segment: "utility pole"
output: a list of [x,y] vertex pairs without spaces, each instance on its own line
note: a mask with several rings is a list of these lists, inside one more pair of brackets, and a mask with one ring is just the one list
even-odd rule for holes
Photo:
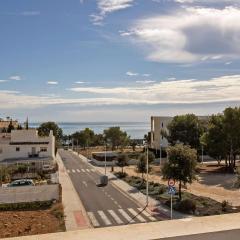
[[148,154],[149,156],[148,151],[148,144],[147,147],[147,177],[146,192],[146,206],[148,206],[149,202],[149,158]]
[[105,177],[106,175],[106,170],[107,156],[107,143],[105,141]]

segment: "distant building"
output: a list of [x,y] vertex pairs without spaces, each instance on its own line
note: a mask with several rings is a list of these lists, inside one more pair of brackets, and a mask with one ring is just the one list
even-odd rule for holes
[[161,148],[165,148],[168,146],[168,142],[166,138],[164,136],[163,138],[162,132],[163,130],[167,132],[168,131],[167,127],[170,122],[172,121],[173,117],[169,117],[153,116],[151,118],[151,123],[150,142],[150,147],[153,149],[160,149],[160,144],[161,146]]
[[[151,123],[150,142],[150,146],[152,149],[159,150],[161,144],[161,148],[165,148],[168,147],[168,140],[162,135],[162,131],[164,131],[168,133],[168,129],[167,127],[169,123],[173,120],[173,117],[157,116],[152,116],[151,119]],[[208,116],[198,116],[198,119],[201,121],[206,121],[208,118]]]
[[35,129],[24,129],[22,130],[12,130],[11,133],[0,133],[0,162],[28,161],[38,161],[42,159],[53,160],[55,157],[55,138],[51,130],[48,137],[42,137],[38,135],[38,131]]
[[11,125],[15,128],[13,129],[17,129],[19,125],[18,121],[16,120],[12,120],[8,119],[6,120],[0,119],[0,133],[5,132],[6,132],[10,124],[13,124]]

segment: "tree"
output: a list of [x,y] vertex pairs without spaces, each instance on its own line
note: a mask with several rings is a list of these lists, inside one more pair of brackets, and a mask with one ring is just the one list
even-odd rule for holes
[[132,150],[135,152],[137,144],[137,141],[135,140],[130,140],[130,145],[132,146]]
[[95,138],[95,134],[94,131],[89,128],[85,128],[85,129],[79,132],[79,131],[72,134],[71,137],[73,140],[74,145],[78,144],[83,147],[84,147],[84,149],[89,146],[92,146],[94,142]]
[[127,145],[129,143],[130,139],[126,132],[121,130],[120,127],[110,127],[109,129],[105,129],[104,132],[104,138],[106,142],[110,142],[113,151],[116,147],[118,148],[119,146],[123,147]]
[[128,155],[123,153],[124,154],[119,154],[117,158],[117,166],[118,166],[122,168],[122,175],[124,172],[124,167],[127,166],[128,166],[128,160],[129,162]]
[[9,132],[10,134],[13,129],[14,131],[14,127],[11,119],[10,122],[8,126],[7,130],[8,134]]
[[207,152],[209,156],[217,160],[220,166],[221,160],[226,159],[227,155],[226,142],[226,138],[224,128],[223,115],[212,115],[209,121],[208,128],[207,132],[204,133],[201,138],[201,142]]
[[42,136],[49,136],[49,134],[52,129],[53,132],[54,137],[55,135],[56,141],[59,145],[61,141],[63,136],[63,132],[61,128],[54,122],[47,122],[43,123],[39,126],[38,131],[39,135]]
[[165,163],[162,169],[163,178],[166,179],[173,179],[179,183],[179,198],[181,201],[182,197],[182,182],[185,186],[185,184],[190,183],[190,185],[195,178],[196,180],[196,173],[197,157],[197,153],[195,149],[189,148],[191,147],[186,145],[180,144],[178,144],[174,146],[170,146],[167,150],[168,154],[168,162]]
[[167,132],[163,132],[163,134],[167,139],[171,145],[174,145],[180,143],[191,146],[193,148],[200,150],[200,137],[203,133],[204,128],[203,127],[203,122],[198,119],[198,117],[193,114],[185,114],[187,115],[183,115],[175,116],[171,122],[167,127],[168,129],[168,134]]
[[[145,153],[144,153],[140,155],[139,158],[137,165],[137,171],[142,174],[142,179],[144,182],[144,173],[147,173],[147,154]],[[150,164],[154,161],[155,157],[153,153],[152,152],[148,152],[148,164],[149,163],[148,167],[148,171],[150,171]]]

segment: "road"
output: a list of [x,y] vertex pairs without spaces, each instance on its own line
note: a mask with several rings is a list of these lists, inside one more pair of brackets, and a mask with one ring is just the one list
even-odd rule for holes
[[73,184],[87,212],[89,218],[94,228],[101,227],[114,226],[121,225],[139,223],[143,223],[161,220],[160,217],[155,216],[151,216],[148,212],[139,207],[136,203],[116,188],[110,183],[104,187],[98,187],[97,185],[99,182],[100,174],[89,164],[83,161],[76,155],[68,151],[60,150],[59,153],[61,157]]

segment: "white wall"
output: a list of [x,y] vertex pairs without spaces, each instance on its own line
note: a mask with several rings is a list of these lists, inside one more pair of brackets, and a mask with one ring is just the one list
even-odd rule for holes
[[[55,158],[55,138],[51,130],[49,137],[42,137],[38,136],[38,134],[37,130],[33,129],[28,129],[30,130],[13,130],[11,133],[11,137],[9,141],[1,141],[0,144],[0,161],[10,158],[28,158],[29,154],[33,153],[32,152],[32,148],[35,148],[35,153],[38,154],[39,152],[39,157],[50,157]],[[47,148],[46,152],[41,151],[41,148]],[[48,144],[44,144],[44,142],[48,142]],[[16,151],[17,148],[19,148],[19,151]],[[24,143],[29,143],[27,144],[22,144]],[[33,144],[36,143],[38,144]]]

